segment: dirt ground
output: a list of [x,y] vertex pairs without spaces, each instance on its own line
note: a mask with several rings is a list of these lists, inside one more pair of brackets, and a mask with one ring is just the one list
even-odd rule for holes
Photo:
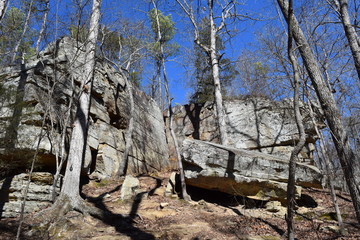
[[[187,203],[176,196],[164,197],[165,188],[168,181],[169,173],[165,173],[157,176],[140,176],[141,190],[132,201],[123,201],[119,199],[122,181],[104,180],[100,182],[91,181],[82,187],[83,196],[87,202],[109,213],[109,218],[101,220],[72,211],[67,214],[66,218],[46,228],[37,221],[38,214],[27,216],[22,231],[21,239],[65,239],[116,240],[131,239],[135,240],[162,239],[191,239],[195,240],[210,239],[222,239],[226,240],[237,239],[267,240],[286,239],[286,223],[284,219],[285,208],[277,212],[270,212],[265,209],[265,203],[257,201],[189,187],[189,192],[193,200]],[[360,227],[356,221],[350,198],[347,194],[339,194],[338,199],[344,220],[346,231],[346,235],[339,236],[329,191],[309,188],[302,191],[303,199],[299,201],[295,221],[295,230],[297,239],[360,239]],[[0,224],[0,239],[15,239],[19,219],[1,219]]]

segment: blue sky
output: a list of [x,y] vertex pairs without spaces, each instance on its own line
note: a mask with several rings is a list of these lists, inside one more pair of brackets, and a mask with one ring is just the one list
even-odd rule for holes
[[[174,99],[174,104],[183,104],[188,102],[188,97],[191,92],[191,86],[189,86],[189,81],[185,68],[189,66],[188,59],[182,54],[192,49],[192,43],[193,45],[192,28],[187,19],[183,14],[174,1],[165,1],[168,3],[157,6],[165,14],[171,14],[177,30],[174,40],[181,45],[180,54],[167,62],[167,69],[170,82],[170,90],[171,94]],[[253,0],[243,6],[244,12],[257,17],[262,21],[248,21],[244,23],[239,23],[235,26],[240,30],[239,34],[232,39],[231,44],[227,44],[225,56],[235,61],[244,48],[251,48],[255,40],[255,32],[260,30],[263,25],[273,17],[275,8],[273,0]],[[147,19],[147,12],[152,8],[152,4],[141,1],[124,1],[118,2],[106,0],[103,0],[103,5],[104,19],[110,18],[116,16],[117,13],[127,18],[139,20],[143,19]],[[112,9],[113,15],[111,16],[107,16],[108,9]]]
[[[183,104],[188,102],[188,97],[191,92],[191,86],[189,86],[189,78],[186,74],[186,69],[190,64],[184,53],[189,52],[193,47],[192,27],[183,13],[174,0],[169,1],[163,1],[157,7],[166,15],[171,14],[177,30],[174,40],[181,46],[180,50],[180,54],[167,62],[167,68],[171,94],[174,99],[174,104],[178,103]],[[254,32],[258,31],[272,18],[268,16],[274,17],[275,4],[273,0],[253,0],[243,5],[241,13],[253,15],[262,21],[247,21],[243,23],[239,23],[234,26],[239,29],[239,33],[231,40],[231,44],[227,44],[225,56],[235,61],[244,48],[251,48],[255,41],[255,37]],[[147,12],[153,8],[151,1],[121,1],[103,0],[102,6],[103,22],[111,23],[118,19],[119,15],[132,20],[148,20]],[[67,29],[61,26],[67,26],[71,13],[75,11],[74,2],[81,2],[81,0],[56,0],[50,2],[51,11],[49,16],[50,22],[50,28],[55,29],[52,38],[57,38],[67,34]],[[10,2],[11,6],[17,5],[19,0],[14,0]],[[143,83],[145,85],[149,76],[144,76]],[[40,28],[41,20],[38,22],[36,28]],[[85,12],[90,12],[90,7],[84,9]],[[59,21],[56,23],[56,15]]]

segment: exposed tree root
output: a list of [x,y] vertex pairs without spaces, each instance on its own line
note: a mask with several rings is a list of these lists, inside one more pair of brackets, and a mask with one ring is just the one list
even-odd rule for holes
[[51,232],[55,229],[65,221],[66,221],[66,215],[71,211],[76,211],[86,216],[90,215],[96,218],[105,222],[114,217],[114,214],[105,210],[100,209],[96,207],[92,206],[79,196],[77,199],[70,199],[65,195],[60,195],[56,201],[53,206],[38,213],[33,216],[27,222],[34,226],[40,227],[43,236],[45,232],[47,233]]

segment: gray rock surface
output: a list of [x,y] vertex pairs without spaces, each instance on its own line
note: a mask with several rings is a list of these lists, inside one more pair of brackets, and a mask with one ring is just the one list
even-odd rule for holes
[[[86,86],[81,90],[78,76],[82,74],[82,66],[84,59],[84,53],[82,46],[78,46],[72,39],[65,37],[51,44],[37,57],[29,59],[27,63],[20,67],[12,67],[0,70],[0,103],[0,176],[6,176],[7,172],[22,172],[28,167],[36,148],[39,136],[43,135],[39,147],[40,153],[36,162],[36,169],[45,171],[55,169],[55,154],[59,149],[60,133],[65,126],[68,133],[67,140],[71,131],[71,124],[62,125],[63,119],[69,114],[68,107],[72,100],[76,104],[76,96],[81,91],[86,91]],[[130,114],[129,99],[125,78],[121,73],[108,64],[98,59],[96,67],[92,93],[90,116],[90,122],[84,167],[84,173],[92,173],[95,178],[106,178],[113,175],[122,160],[125,144],[124,138],[128,124]],[[130,152],[129,173],[139,174],[163,169],[168,167],[168,151],[165,134],[162,113],[154,101],[139,90],[134,87],[134,98],[135,102],[134,121],[133,147]],[[42,128],[42,119],[48,109],[50,113],[46,120],[46,124]],[[74,103],[70,115],[74,116]],[[53,132],[50,128],[51,122],[55,128]],[[64,145],[68,148],[68,140]]]
[[130,175],[128,175],[126,176],[121,188],[121,194],[120,196],[121,200],[130,200],[136,197],[140,190],[140,182],[137,178]]
[[[213,143],[196,140],[187,139],[183,141],[182,150],[186,181],[187,184],[207,189],[219,191],[235,195],[245,196],[256,199],[263,200],[280,200],[286,198],[286,193],[288,173],[288,159],[265,153],[234,148]],[[298,186],[315,187],[321,187],[321,181],[322,175],[318,169],[311,165],[303,163],[297,163],[296,178],[296,183]],[[297,186],[297,195],[300,196],[302,190]]]
[[[21,207],[23,196],[28,180],[28,174],[23,173],[18,175],[8,177],[0,181],[0,217],[18,217],[21,211]],[[33,172],[27,196],[27,200],[25,206],[25,213],[29,213],[41,210],[42,209],[51,206],[51,187],[53,180],[53,175],[49,173],[43,172]],[[59,190],[59,186],[57,186],[56,191],[58,194]]]
[[[224,101],[227,121],[228,146],[219,145],[219,134],[217,126],[216,110],[214,105],[209,103],[202,105],[193,104],[174,107],[174,129],[177,135],[179,143],[182,148],[182,155],[184,163],[185,175],[187,184],[207,189],[264,200],[279,200],[283,201],[286,197],[286,193],[288,174],[288,161],[295,144],[299,139],[293,108],[292,100],[284,100],[279,102],[260,97],[253,97],[249,96],[242,99]],[[300,106],[304,121],[306,136],[306,142],[305,146],[299,155],[299,159],[296,177],[297,181],[297,196],[301,195],[301,186],[321,187],[322,174],[314,165],[313,158],[314,144],[317,138],[314,127],[309,117],[308,109],[304,106]],[[168,141],[170,145],[170,155],[175,156],[172,140],[168,133]],[[319,113],[317,125],[323,127]]]
[[[289,158],[294,145],[298,140],[298,132],[293,111],[293,105],[291,100],[275,101],[259,97],[249,97],[242,99],[224,101],[227,117],[227,129],[229,140],[229,146],[261,152]],[[175,131],[179,139],[180,144],[186,138],[190,138],[219,143],[219,136],[215,114],[216,110],[214,104],[206,103],[204,106],[192,104],[183,106],[178,106],[174,108]],[[300,154],[300,160],[304,162],[308,162],[312,163],[313,152],[316,139],[315,131],[308,114],[307,109],[303,106],[301,109],[305,122],[305,130],[307,134],[306,144],[303,150]],[[173,157],[173,148],[171,147],[171,154]],[[319,125],[322,125],[320,118],[319,116]],[[172,142],[170,136],[168,136],[169,142]]]

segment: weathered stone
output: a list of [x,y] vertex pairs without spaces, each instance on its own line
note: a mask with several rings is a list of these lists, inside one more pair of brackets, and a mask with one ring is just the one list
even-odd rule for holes
[[121,197],[120,195],[121,200],[129,200],[135,198],[138,193],[139,193],[140,189],[140,181],[136,178],[130,175],[128,175],[126,176],[121,188]]
[[[203,141],[187,139],[183,141],[182,153],[184,164],[184,170],[187,184],[207,189],[220,191],[235,195],[245,196],[261,200],[280,199],[286,198],[286,193],[288,173],[288,160],[272,155],[259,152],[234,148]],[[322,175],[318,169],[314,166],[302,163],[297,163],[296,184],[302,186],[315,186],[320,187]],[[297,186],[297,196],[300,196],[300,188]]]
[[[71,38],[65,37],[48,45],[45,50],[36,57],[28,59],[22,70],[16,66],[0,70],[0,84],[2,90],[6,90],[6,94],[0,95],[0,176],[4,176],[2,169],[8,172],[19,173],[24,171],[28,168],[36,149],[39,136],[43,135],[39,148],[40,152],[47,161],[36,161],[35,166],[37,170],[50,170],[55,169],[54,155],[59,149],[59,134],[63,128],[67,128],[66,144],[67,148],[72,126],[70,122],[65,126],[60,125],[69,112],[69,104],[73,102],[71,109],[72,115],[75,115],[77,97],[81,91],[86,91],[86,87],[80,90],[78,79],[83,73],[83,65],[85,58],[85,50]],[[95,171],[100,178],[107,178],[113,175],[122,159],[125,146],[125,134],[129,123],[130,113],[129,95],[124,75],[105,62],[97,60],[92,91],[88,138],[83,173]],[[133,142],[128,169],[128,173],[138,174],[160,170],[169,167],[167,146],[162,113],[156,103],[135,87],[133,93],[134,101],[134,125]],[[51,114],[47,116],[47,124],[52,118],[52,125],[56,128],[51,132],[50,123],[41,129],[43,117],[48,108]],[[49,90],[53,86],[53,90]]]
[[168,204],[170,203],[165,202],[161,202],[163,203],[160,203],[160,208],[162,209],[170,205]]
[[287,213],[287,208],[282,206],[281,202],[277,201],[270,201],[265,204],[265,208],[268,212],[275,213],[278,215],[283,216]]
[[[23,173],[18,175],[8,177],[0,181],[0,217],[18,217],[21,211],[21,207],[23,196],[28,180],[28,174]],[[25,207],[25,213],[30,213],[36,211],[38,211],[51,205],[51,188],[53,181],[53,175],[49,173],[43,172],[34,172],[32,175],[27,195],[27,199]],[[60,187],[58,185],[56,189],[57,194],[60,190]]]
[[176,172],[172,172],[168,181],[165,192],[165,196],[167,196],[168,197],[174,195],[172,194],[176,194],[176,189],[175,191],[176,183],[176,177],[177,173]]
[[[249,97],[244,99],[223,101],[226,112],[228,140],[228,145],[234,147],[243,149],[254,150],[284,157],[289,157],[293,148],[299,137],[294,115],[293,110],[293,105],[291,100],[285,100],[280,102],[258,97]],[[192,104],[174,107],[174,130],[176,132],[180,145],[185,138],[190,138],[219,143],[219,134],[217,127],[216,109],[213,104],[207,103],[203,105]],[[314,126],[309,118],[309,114],[306,107],[302,105],[301,109],[305,122],[305,131],[307,135],[306,143],[300,155],[301,162],[312,162],[312,152],[315,150],[313,144],[317,138],[315,134]],[[175,156],[170,135],[167,135],[170,145],[171,156]],[[320,125],[321,117],[318,117]]]
[[94,172],[95,176],[96,174],[99,179],[104,178],[111,177],[117,170],[119,166],[119,161],[117,160],[122,160],[122,153],[114,148],[106,144],[100,144],[98,149],[98,153],[96,158],[96,162],[97,166]]

